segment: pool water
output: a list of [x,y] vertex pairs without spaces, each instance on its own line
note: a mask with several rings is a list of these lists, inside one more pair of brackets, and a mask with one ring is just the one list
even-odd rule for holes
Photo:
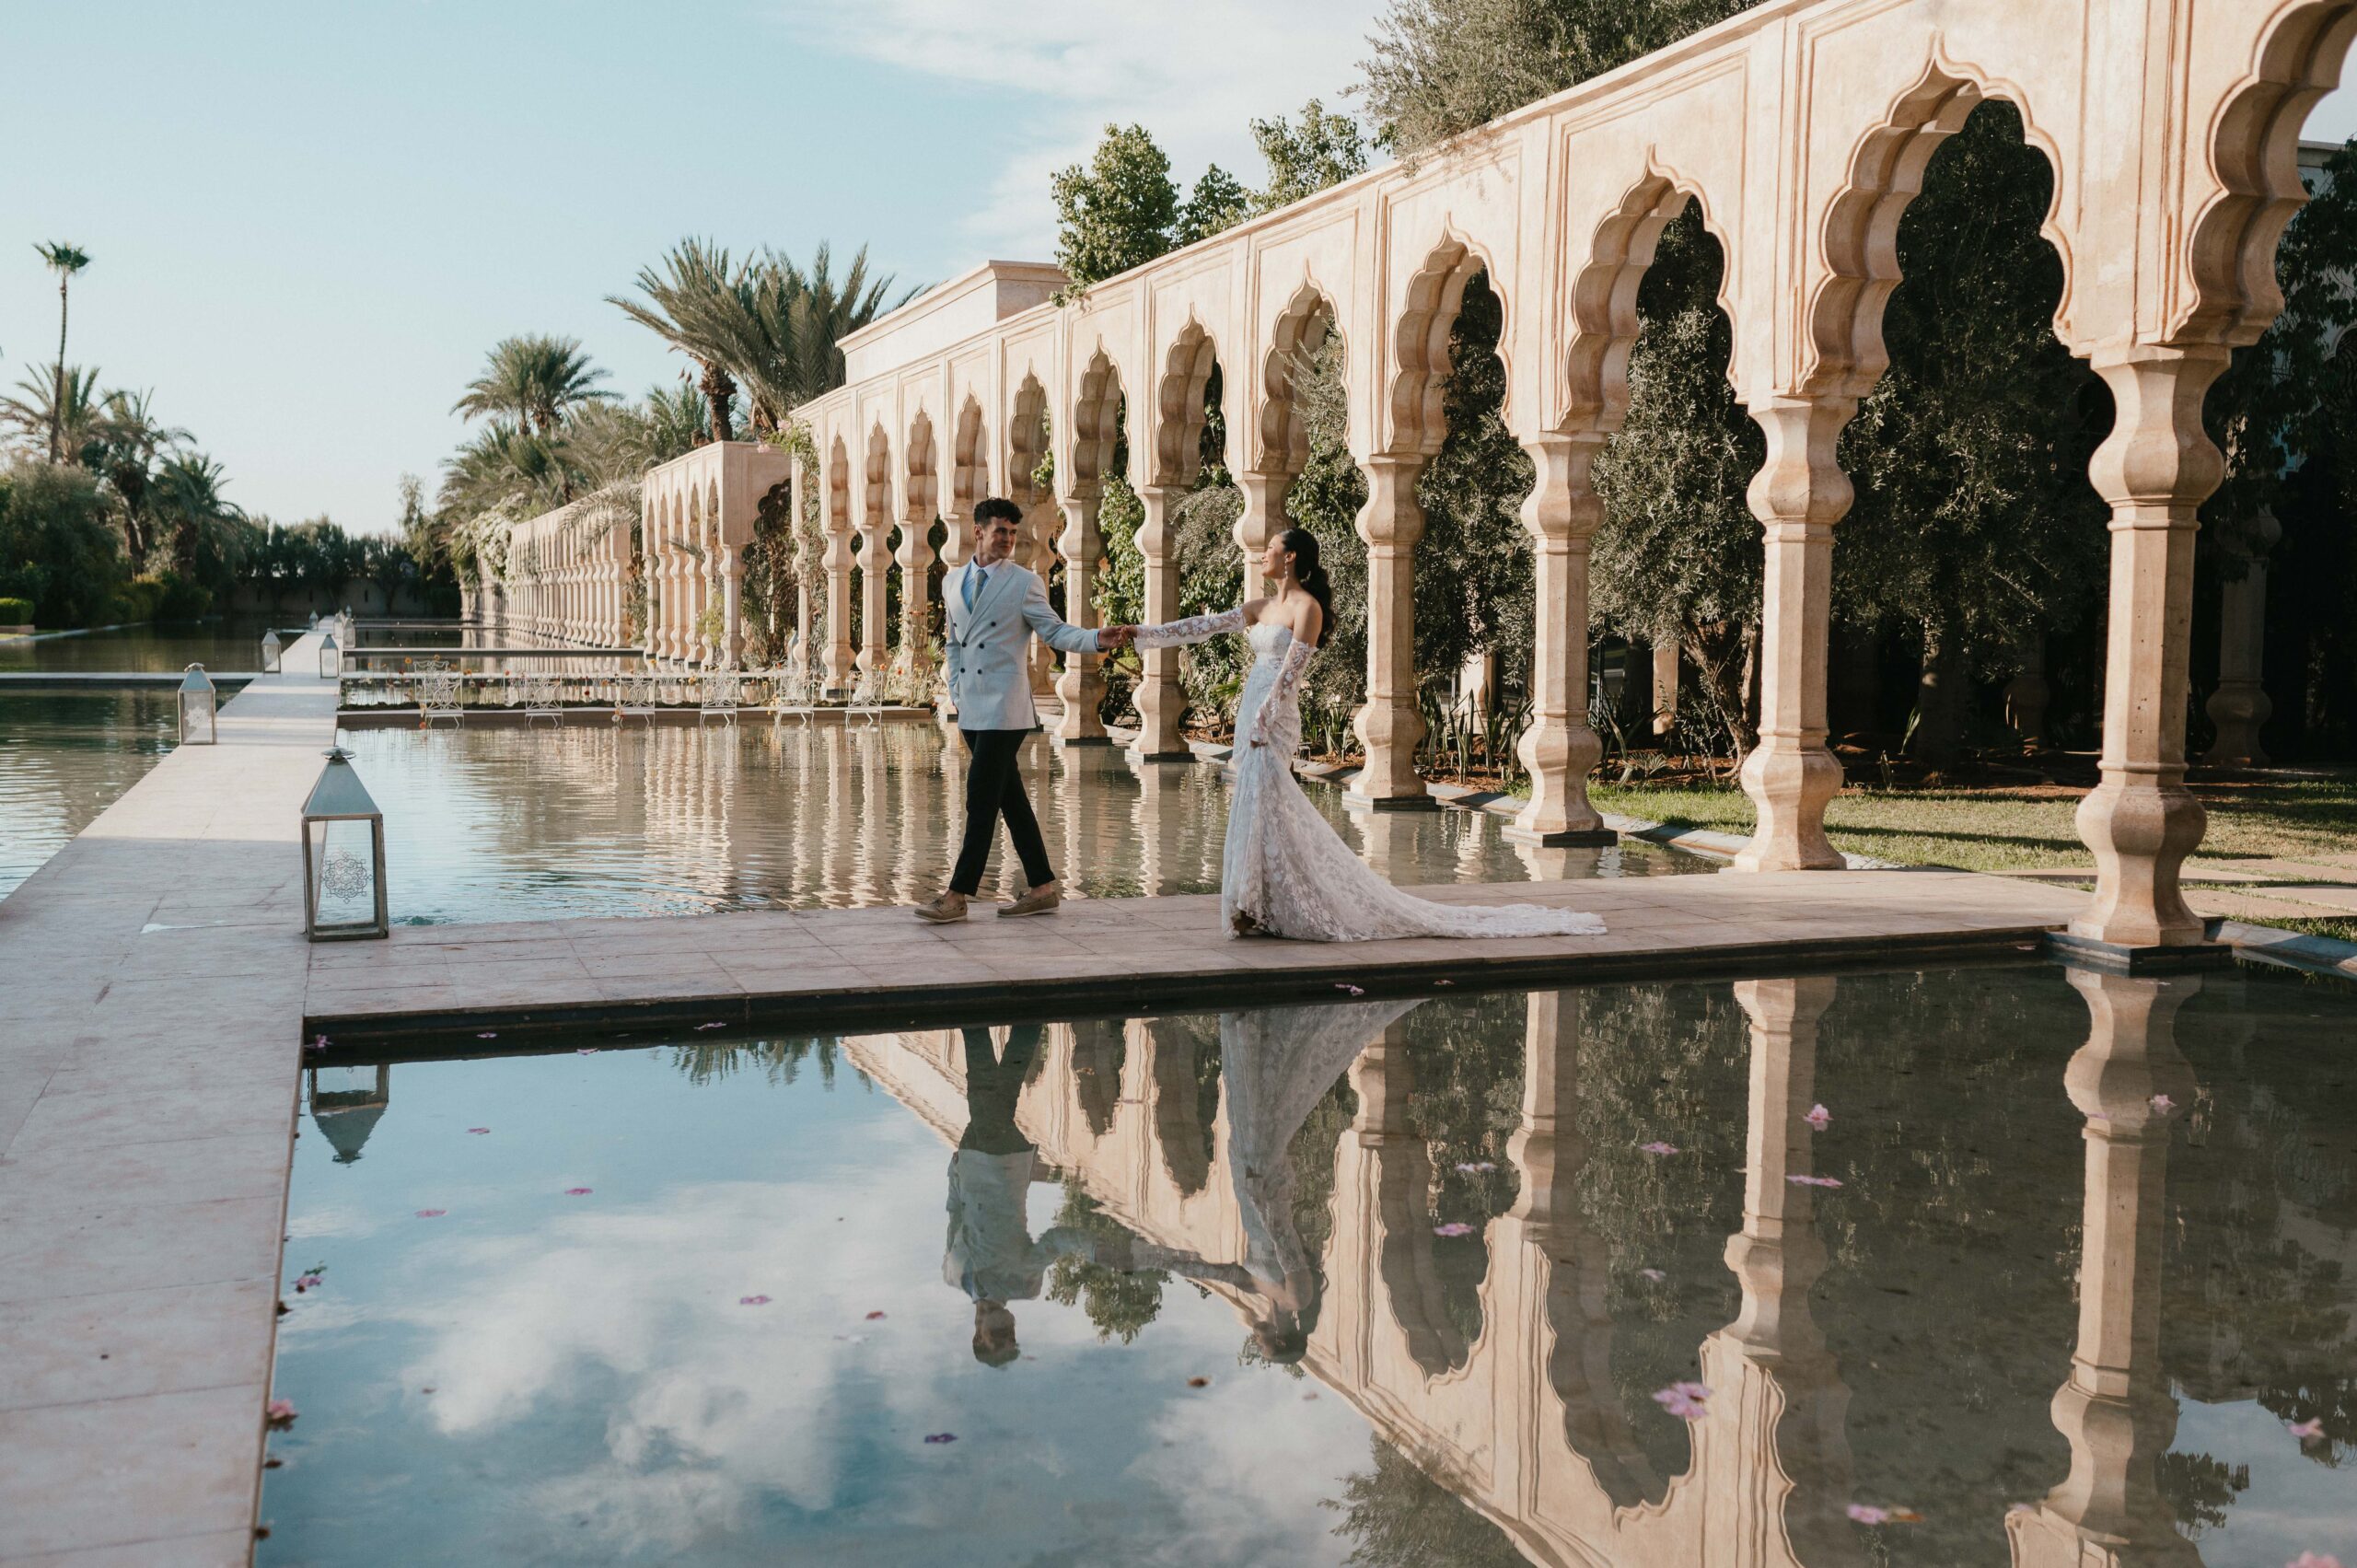
[[0,898],[13,890],[149,770],[177,741],[176,699],[169,690],[112,689],[74,693],[0,692]]
[[192,662],[204,664],[208,669],[248,674],[261,669],[261,639],[268,629],[291,623],[254,617],[226,617],[200,622],[133,625],[63,635],[0,640],[0,672],[178,672]]
[[2028,966],[1581,990],[826,1039],[563,1040],[538,1055],[324,1069],[312,1075],[295,1167],[276,1388],[300,1413],[270,1445],[262,1564],[682,1563],[1663,1564],[2285,1563],[2305,1551],[2357,1555],[2357,1002],[2254,973],[2137,981]]
[[[961,833],[964,751],[957,738],[923,721],[872,728],[751,718],[738,726],[652,727],[600,716],[558,728],[357,729],[345,735],[356,771],[386,816],[389,891],[395,920],[415,923],[698,913],[757,908],[836,908],[919,901],[940,891]],[[1062,747],[1041,735],[1026,744],[1024,776],[1056,870],[1067,888],[1094,898],[1216,891],[1228,791],[1214,764],[1135,762],[1116,747]],[[1350,813],[1339,789],[1313,784],[1311,796],[1369,862],[1399,884],[1707,872],[1715,863],[1650,845],[1554,851],[1507,842],[1504,819],[1476,812]],[[1021,877],[1002,833],[984,892],[1012,898]]]

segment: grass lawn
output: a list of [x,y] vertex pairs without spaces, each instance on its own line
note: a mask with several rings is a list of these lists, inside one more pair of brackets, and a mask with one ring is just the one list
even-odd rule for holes
[[[2081,792],[2054,785],[2012,789],[1881,789],[1852,786],[1837,796],[1827,808],[1828,835],[1839,849],[1888,861],[1990,870],[2092,865],[2073,823]],[[2357,852],[2357,778],[2339,780],[2199,784],[2194,790],[2210,812],[2207,832],[2198,854],[2204,860],[2305,858]],[[1754,823],[1750,802],[1736,787],[1659,788],[1594,783],[1589,791],[1599,809],[1675,824],[1747,833]]]

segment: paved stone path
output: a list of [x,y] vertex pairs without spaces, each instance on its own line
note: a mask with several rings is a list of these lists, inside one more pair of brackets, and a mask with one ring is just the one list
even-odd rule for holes
[[222,711],[219,746],[178,749],[0,904],[0,1562],[185,1568],[246,1563],[250,1554],[296,1093],[300,1015],[309,947],[299,933],[298,812],[333,734],[333,683],[293,675],[261,678]]

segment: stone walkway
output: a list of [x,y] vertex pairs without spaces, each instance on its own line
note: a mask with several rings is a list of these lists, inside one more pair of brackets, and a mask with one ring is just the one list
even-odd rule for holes
[[[249,1562],[258,1492],[284,1206],[296,1112],[300,1016],[309,946],[299,932],[298,812],[333,734],[334,688],[312,676],[261,677],[222,711],[219,746],[178,749],[0,904],[0,1562],[204,1568]],[[289,652],[290,668],[316,668],[308,640]]]

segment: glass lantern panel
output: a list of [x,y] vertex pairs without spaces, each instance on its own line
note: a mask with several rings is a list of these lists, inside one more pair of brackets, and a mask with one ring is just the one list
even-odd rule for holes
[[334,820],[308,824],[313,845],[312,874],[316,929],[322,931],[374,928],[377,900],[374,824],[366,820]]
[[180,695],[180,736],[182,744],[210,744],[215,742],[215,703],[211,693],[182,691]]
[[347,1104],[356,1098],[373,1097],[377,1087],[378,1069],[373,1066],[328,1066],[312,1069],[312,1090],[316,1099],[334,1103],[339,1099]]

